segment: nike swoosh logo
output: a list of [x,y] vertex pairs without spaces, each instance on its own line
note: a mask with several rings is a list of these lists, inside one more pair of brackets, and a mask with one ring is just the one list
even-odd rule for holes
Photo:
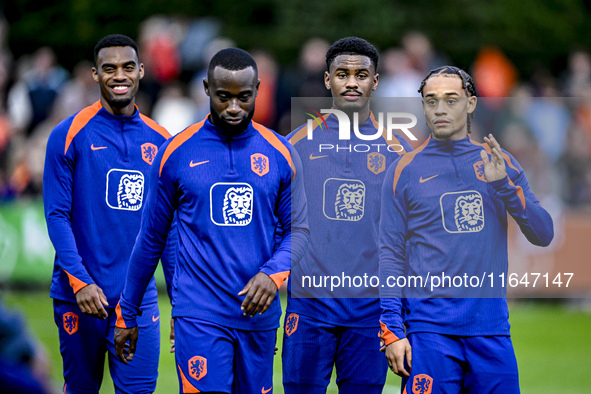
[[322,158],[328,157],[328,155],[320,156],[313,156],[312,152],[309,157],[310,161],[311,160]]
[[152,321],[154,322],[159,321],[157,320],[161,317],[159,315],[158,317],[152,316]]
[[93,143],[91,146],[91,149],[94,151],[103,149],[107,149],[107,147],[105,146],[98,147],[94,147]]
[[271,391],[272,389],[272,387],[266,390],[265,390],[263,386],[261,393],[264,394],[265,394]]
[[196,163],[193,163],[193,161],[190,162],[190,167],[195,167],[209,162],[209,160],[205,161],[199,162]]
[[422,178],[422,175],[419,181],[421,183],[427,182],[428,181],[438,176],[440,174],[436,174],[438,175],[435,175],[425,179]]

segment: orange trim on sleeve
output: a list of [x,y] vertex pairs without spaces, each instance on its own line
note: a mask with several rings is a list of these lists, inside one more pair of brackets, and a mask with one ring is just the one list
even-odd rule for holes
[[292,162],[291,155],[289,150],[279,139],[274,132],[262,125],[255,122],[252,122],[253,127],[276,149],[283,155],[292,169],[293,173],[292,180],[295,176],[296,171],[295,167]]
[[64,272],[68,275],[69,281],[70,284],[74,291],[74,293],[76,293],[80,290],[88,285],[88,284],[80,280],[69,273],[64,269],[62,268]]
[[178,369],[180,373],[182,384],[182,393],[200,393],[200,391],[191,384],[185,376],[179,364],[177,364]]
[[[395,144],[400,145],[403,149],[401,152],[395,152],[399,154],[397,155],[402,155],[408,152],[405,151],[405,150],[403,145],[401,144],[399,139],[392,134],[392,139],[388,141],[387,135],[387,131],[383,126],[382,128],[382,138],[389,144],[387,145]],[[376,130],[378,130],[379,124],[375,118],[375,117],[372,111],[370,111],[370,118]]]
[[65,146],[64,155],[66,154],[71,143],[74,138],[77,134],[98,112],[102,107],[99,100],[92,105],[83,109],[75,116],[69,129],[66,138]]
[[386,346],[390,344],[399,340],[400,339],[387,328],[386,324],[380,321],[380,325],[382,332],[382,339],[383,339]]
[[290,271],[284,271],[282,272],[281,272],[270,275],[270,278],[273,280],[277,287],[279,289],[285,280],[289,277],[290,273]]
[[159,176],[161,176],[162,170],[165,163],[170,156],[173,152],[202,128],[207,118],[200,122],[189,127],[177,135],[175,137],[167,147],[163,155],[162,160],[160,165]]
[[396,166],[393,183],[393,192],[395,196],[396,191],[396,187],[400,176],[403,169],[409,164],[410,164],[417,154],[421,152],[428,144],[432,136],[428,136],[430,137],[420,146],[415,150],[403,155],[399,160]]
[[157,132],[165,138],[167,139],[171,138],[171,135],[166,129],[150,118],[140,113],[140,117],[146,124]]
[[521,186],[516,186],[510,178],[511,177],[508,177],[510,185],[516,188],[517,195],[520,198],[524,211],[526,207],[526,202],[523,190]]
[[115,312],[117,317],[116,322],[116,327],[123,328],[127,328],[126,324],[122,316],[120,304],[118,301],[116,308],[115,307]]

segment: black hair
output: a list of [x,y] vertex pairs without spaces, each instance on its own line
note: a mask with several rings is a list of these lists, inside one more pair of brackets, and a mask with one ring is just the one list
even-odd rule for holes
[[423,97],[423,90],[427,80],[434,75],[456,75],[460,77],[462,81],[462,86],[466,91],[469,96],[477,96],[476,88],[474,82],[472,78],[468,73],[461,69],[457,67],[451,66],[444,66],[431,70],[423,80],[418,91]]
[[[427,75],[422,81],[418,91],[424,98],[423,93],[424,87],[428,79],[433,76],[442,75],[448,76],[453,75],[459,76],[462,82],[462,87],[467,93],[469,97],[473,96],[477,96],[475,84],[472,78],[468,73],[461,69],[457,67],[451,66],[444,66],[431,70]],[[474,119],[474,113],[470,113],[467,118],[467,129],[468,133],[471,133],[471,119]]]
[[332,44],[327,51],[326,56],[326,63],[327,69],[330,73],[330,66],[336,57],[340,55],[356,55],[365,56],[369,58],[374,66],[374,69],[377,71],[379,56],[377,49],[367,41],[358,37],[351,36],[340,39]]
[[214,55],[210,61],[207,73],[208,75],[208,79],[211,79],[214,68],[219,66],[227,70],[236,71],[243,70],[249,67],[252,67],[258,76],[258,71],[256,63],[253,57],[248,52],[238,48],[229,48],[221,50]]
[[94,62],[97,66],[98,55],[99,51],[104,48],[113,47],[132,47],[136,53],[139,62],[139,54],[138,47],[135,41],[129,37],[124,35],[118,34],[114,34],[103,37],[97,44],[94,49]]

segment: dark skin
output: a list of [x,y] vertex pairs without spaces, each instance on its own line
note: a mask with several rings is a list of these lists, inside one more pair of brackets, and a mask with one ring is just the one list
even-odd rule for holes
[[[138,90],[139,82],[144,76],[144,67],[133,48],[128,46],[122,47],[104,47],[98,53],[96,66],[92,68],[93,79],[99,84],[101,106],[114,115],[133,115],[135,111],[135,96]],[[76,294],[76,299],[81,312],[100,319],[106,319],[108,314],[104,307],[109,305],[101,288],[95,284],[90,284],[80,289]]]
[[334,107],[347,113],[359,112],[359,122],[365,122],[369,117],[369,98],[378,85],[379,76],[376,72],[375,68],[369,57],[361,55],[347,55],[343,54],[335,57],[330,66],[330,70],[326,72],[324,77],[326,88],[330,90],[333,98]]
[[[254,112],[255,100],[260,82],[255,71],[252,67],[237,71],[227,70],[218,66],[213,71],[209,77],[203,81],[206,94],[210,97],[211,116],[210,121],[221,129],[229,138],[240,134],[246,130]],[[254,317],[257,313],[261,314],[267,311],[276,296],[278,288],[274,281],[266,274],[260,272],[251,278],[237,296],[245,296],[241,306],[244,316]],[[119,359],[126,364],[133,359],[136,350],[138,335],[138,327],[126,329],[115,328],[115,341],[116,353]],[[129,346],[124,345],[129,339]]]

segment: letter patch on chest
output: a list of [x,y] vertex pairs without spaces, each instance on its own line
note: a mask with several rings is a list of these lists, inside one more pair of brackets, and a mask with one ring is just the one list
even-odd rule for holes
[[113,209],[136,211],[141,210],[144,192],[144,175],[140,171],[117,169],[112,169],[107,173],[106,196],[106,202],[109,207]]
[[484,217],[483,200],[481,195],[478,191],[470,190],[471,191],[452,192],[443,194],[440,199],[443,225],[445,230],[450,233],[459,233],[480,232],[484,227]]
[[213,223],[219,226],[245,226],[251,223],[254,199],[254,192],[252,186],[247,183],[228,183],[220,182],[213,185],[210,190],[210,216]]

